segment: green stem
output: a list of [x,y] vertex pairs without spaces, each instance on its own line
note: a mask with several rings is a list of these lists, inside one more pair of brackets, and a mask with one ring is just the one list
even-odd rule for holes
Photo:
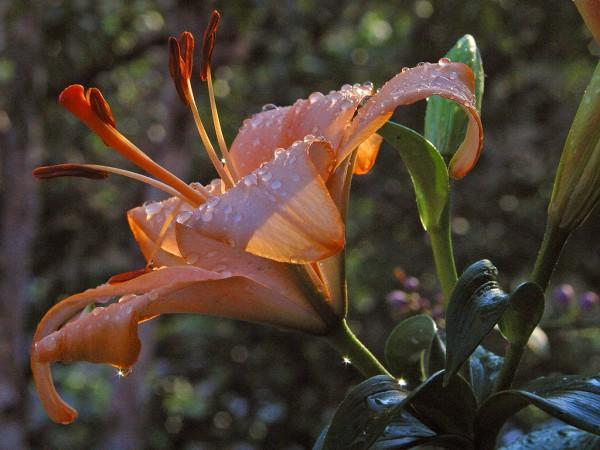
[[566,230],[562,229],[555,225],[550,221],[548,221],[541,246],[539,251],[531,277],[532,281],[536,282],[545,292],[547,288],[551,277],[562,250],[570,233]]
[[[550,221],[548,221],[541,246],[531,276],[531,280],[538,284],[544,292],[547,288],[550,280],[563,248],[569,236],[569,232],[556,226]],[[495,392],[511,388],[511,386],[523,353],[526,344],[522,345],[510,344],[505,355],[502,367],[495,385]]]
[[454,259],[450,223],[450,199],[449,197],[446,206],[442,212],[439,224],[435,227],[431,227],[428,231],[432,248],[437,275],[441,285],[444,296],[444,299],[447,304],[458,278]]
[[392,376],[373,354],[369,350],[353,333],[344,318],[340,323],[331,333],[326,336],[328,341],[344,358],[348,358],[353,365],[367,378],[382,374]]
[[503,364],[495,384],[494,392],[510,389],[524,350],[524,346],[518,345],[511,344],[510,343],[505,355]]

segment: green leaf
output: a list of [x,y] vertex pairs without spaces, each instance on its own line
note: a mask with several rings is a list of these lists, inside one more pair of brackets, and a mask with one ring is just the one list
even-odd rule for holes
[[483,346],[478,346],[473,354],[469,357],[469,373],[472,388],[479,403],[482,403],[492,393],[493,387],[503,362],[503,358],[487,350]]
[[510,302],[499,323],[501,332],[510,343],[522,347],[526,345],[530,336],[542,317],[545,303],[543,290],[536,284],[532,282],[527,282],[518,286],[511,296]]
[[600,437],[580,430],[570,426],[566,426],[562,423],[558,424],[553,424],[531,432],[527,434],[506,446],[503,447],[499,450],[597,450],[600,446]]
[[[429,98],[426,112],[424,133],[426,137],[442,155],[450,155],[454,153],[464,138],[468,121],[466,113],[455,103],[437,96]],[[445,56],[454,62],[461,62],[466,64],[474,71],[475,79],[476,108],[480,111],[484,87],[484,72],[481,57],[474,38],[470,35],[465,35],[457,41],[454,46]]]
[[420,217],[423,227],[427,230],[437,225],[448,198],[449,186],[449,180],[448,171],[443,159],[433,145],[418,133],[404,126],[388,121],[378,132],[384,139],[398,151],[410,175],[414,188]]
[[363,382],[350,391],[338,408],[331,422],[322,446],[323,450],[346,449],[351,450],[368,449],[383,432],[386,426],[391,420],[390,412],[406,398],[408,393],[402,389],[396,380],[388,376],[380,375],[371,378]]
[[[443,386],[443,372],[438,372],[429,378],[420,386],[411,392],[404,402],[409,402],[417,417],[427,426],[441,434],[449,434],[461,436],[468,438],[473,436],[473,426],[477,408],[477,402],[469,384],[460,376],[453,377],[447,386]],[[395,409],[401,408],[399,404]]]
[[446,349],[445,345],[439,335],[439,332],[436,332],[429,349],[425,359],[425,372],[427,376],[429,376],[434,373],[438,371],[443,370],[445,365]]
[[425,368],[421,365],[424,358],[424,354],[429,351],[437,331],[435,323],[431,317],[424,315],[416,315],[401,321],[390,334],[385,345],[385,358],[388,364],[388,368],[394,375],[401,376],[408,381],[420,383],[427,376],[424,374]]
[[501,290],[497,281],[497,270],[489,260],[481,260],[468,267],[459,279],[449,301],[446,317],[447,348],[446,359],[446,371],[445,378],[446,382],[457,372],[462,364],[476,348],[499,320],[508,306],[509,296]]
[[600,376],[589,377],[575,376],[554,376],[540,378],[529,383],[520,389],[503,391],[497,393],[487,399],[480,408],[476,420],[476,436],[482,450],[493,449],[496,438],[502,426],[510,417],[523,408],[529,405],[533,405],[568,424],[589,432],[600,435]]

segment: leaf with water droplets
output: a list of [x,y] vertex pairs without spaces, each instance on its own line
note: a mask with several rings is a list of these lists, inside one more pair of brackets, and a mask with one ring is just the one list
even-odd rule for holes
[[499,320],[508,306],[509,295],[502,291],[497,281],[497,270],[489,260],[481,260],[468,267],[459,279],[454,289],[449,302],[446,317],[447,339],[446,368],[446,381],[458,371],[461,365],[476,348]]
[[[425,137],[430,140],[442,155],[452,155],[464,139],[467,125],[467,115],[458,105],[441,97],[430,97],[427,106],[425,120]],[[470,35],[465,35],[457,41],[444,58],[439,61],[441,65],[443,60],[464,63],[472,69],[475,76],[475,105],[478,111],[481,111],[481,104],[484,87],[484,75],[481,57],[474,38]]]
[[442,158],[430,142],[416,132],[406,127],[392,122],[387,122],[378,132],[383,138],[399,152],[402,159],[409,172],[415,192],[419,214],[423,227],[427,230],[436,226],[439,222],[441,214],[446,205],[449,189],[449,178],[446,166]]
[[526,406],[533,405],[550,415],[571,425],[594,434],[600,435],[600,376],[586,377],[574,375],[570,376],[559,376],[543,377],[533,381],[518,389],[499,392],[487,399],[479,409],[476,421],[476,433],[482,450],[492,449],[502,426],[510,417]]
[[471,384],[474,392],[479,403],[483,402],[492,392],[493,387],[503,362],[503,358],[495,354],[481,346],[478,346],[469,359],[469,375]]
[[500,450],[597,450],[600,446],[600,437],[583,431],[571,426],[566,426],[559,422],[544,426],[526,434],[520,438],[501,448]]

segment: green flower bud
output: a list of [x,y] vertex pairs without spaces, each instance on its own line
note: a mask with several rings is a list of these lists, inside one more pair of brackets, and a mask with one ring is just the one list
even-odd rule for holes
[[589,215],[600,200],[600,63],[599,63],[587,87],[566,140],[557,172],[553,191],[548,212],[550,221],[554,226],[567,231],[571,231],[581,224]]

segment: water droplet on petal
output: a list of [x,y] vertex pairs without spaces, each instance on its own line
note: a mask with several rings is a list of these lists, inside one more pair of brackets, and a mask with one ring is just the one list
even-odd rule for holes
[[270,103],[262,106],[262,111],[268,111],[276,109],[278,109],[279,108],[275,105]]
[[191,218],[193,214],[192,211],[184,211],[177,216],[176,221],[176,222],[180,224],[184,224]]
[[324,96],[321,92],[314,92],[310,94],[308,98],[310,104],[314,104],[315,103]]
[[233,209],[231,205],[227,205],[224,209],[224,213],[226,214],[230,214],[231,213]]
[[257,175],[254,173],[252,173],[248,175],[243,179],[245,185],[248,187],[252,186],[257,185]]
[[404,73],[408,71],[409,69],[408,67],[404,67],[401,69],[401,73]]
[[282,184],[281,181],[278,180],[274,180],[271,184],[271,188],[274,190],[276,190],[280,188]]
[[373,82],[369,81],[367,81],[363,83],[363,88],[365,89],[372,90],[374,86]]
[[233,219],[235,223],[239,223],[241,221],[242,217],[242,215],[238,212],[234,215]]
[[152,301],[153,301],[157,300],[159,296],[158,292],[154,291],[153,291],[149,293],[148,298]]
[[211,211],[207,210],[203,212],[201,217],[203,222],[209,222],[211,221],[213,217],[213,213]]
[[267,172],[262,176],[262,180],[265,182],[269,181],[272,177],[272,173],[271,172]]
[[156,203],[151,203],[146,206],[145,207],[146,216],[146,220],[150,220],[153,216],[161,212],[162,208],[162,204],[159,202],[154,202]]
[[311,134],[309,134],[305,136],[304,139],[305,142],[310,142],[314,140],[315,140],[315,136]]
[[445,66],[451,63],[451,60],[449,58],[445,57],[438,59],[438,64],[441,66]]
[[419,67],[421,67],[425,66],[425,62],[420,62],[416,65]]

